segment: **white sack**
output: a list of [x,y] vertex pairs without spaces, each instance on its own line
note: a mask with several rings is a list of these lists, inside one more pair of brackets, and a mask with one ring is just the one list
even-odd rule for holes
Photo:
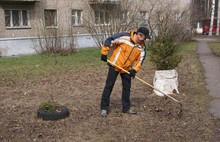
[[[173,70],[159,70],[155,71],[155,77],[154,75],[153,83],[154,87],[158,89],[164,93],[167,94],[173,94],[175,92],[179,94],[178,87],[178,74],[176,70],[175,69]],[[159,96],[164,96],[163,94],[158,91],[157,92],[155,88],[154,90],[155,94]]]

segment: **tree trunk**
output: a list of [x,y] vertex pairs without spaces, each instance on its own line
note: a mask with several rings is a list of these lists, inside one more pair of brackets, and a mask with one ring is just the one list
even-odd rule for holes
[[215,5],[215,0],[212,0],[211,14],[210,28],[209,31],[209,36],[212,36],[213,23],[214,19]]
[[219,35],[219,31],[220,17],[220,11],[219,7],[220,9],[220,4],[219,0],[218,1],[218,6],[217,10],[218,8],[217,19],[217,28],[216,35]]

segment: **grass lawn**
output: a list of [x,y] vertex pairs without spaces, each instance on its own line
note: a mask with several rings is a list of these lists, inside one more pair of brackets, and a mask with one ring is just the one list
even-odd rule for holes
[[215,55],[220,56],[220,42],[209,42],[208,44],[212,51]]
[[[94,48],[84,49],[76,54],[69,56],[57,57],[58,62],[55,66],[55,56],[43,56],[35,55],[12,58],[0,58],[0,126],[0,140],[5,142],[10,141],[32,141],[83,142],[114,142],[161,142],[208,142],[213,141],[214,135],[214,122],[208,111],[208,105],[211,98],[207,95],[201,66],[197,58],[196,51],[197,42],[190,42],[182,45],[181,54],[183,58],[177,69],[179,81],[179,95],[171,95],[183,103],[183,113],[181,117],[178,117],[179,105],[171,99],[157,96],[152,93],[152,89],[135,79],[132,80],[131,99],[132,108],[139,113],[135,116],[131,116],[121,113],[121,80],[119,76],[117,80],[111,96],[110,111],[109,115],[105,118],[100,117],[100,111],[99,107],[101,96],[105,82],[108,68],[107,64],[100,60],[100,48]],[[52,99],[66,106],[70,109],[70,116],[65,119],[57,121],[44,121],[36,117],[36,111],[41,103]],[[147,58],[142,68],[136,75],[146,81],[152,84],[155,68]]]

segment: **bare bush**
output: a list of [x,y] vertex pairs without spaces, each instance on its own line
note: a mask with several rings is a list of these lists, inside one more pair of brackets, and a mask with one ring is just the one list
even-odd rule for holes
[[75,35],[73,29],[71,28],[69,35],[65,35],[65,34],[62,29],[63,28],[48,28],[45,26],[44,25],[42,21],[41,23],[40,21],[38,30],[39,29],[37,38],[39,47],[34,46],[36,47],[35,48],[38,53],[45,54],[53,54],[66,55],[71,54],[76,52]]
[[[191,31],[190,20],[190,7],[179,9],[178,4],[173,0],[164,1],[160,0],[157,1],[153,0],[142,1],[132,0],[134,1],[129,0],[117,1],[116,0],[117,4],[103,4],[101,0],[94,4],[88,3],[91,1],[84,0],[83,5],[86,9],[83,20],[84,22],[84,26],[86,29],[93,37],[97,43],[97,44],[101,46],[106,38],[113,34],[118,33],[123,31],[127,31],[131,29],[135,29],[141,26],[146,26],[150,29],[152,37],[156,37],[159,33],[160,34],[164,32],[168,32],[173,34],[175,33],[176,40],[181,41],[185,40],[190,38]],[[146,11],[147,15],[147,19],[142,16],[141,12]],[[162,31],[164,30],[166,27],[166,31]]]
[[[78,33],[78,29],[73,27],[71,21],[71,13],[68,11],[73,8],[72,7],[74,2],[70,0],[66,2],[61,1],[57,1],[57,2],[53,4],[53,7],[58,10],[45,10],[44,13],[40,13],[39,16],[40,18],[36,19],[35,29],[37,29],[36,33],[37,37],[37,43],[36,41],[34,47],[37,52],[41,54],[49,54],[62,55],[66,55],[74,53],[77,51],[76,36],[77,31]],[[64,10],[61,12],[56,12],[60,10]],[[61,21],[63,22],[58,22]]]
[[131,1],[131,0],[116,1],[112,3],[108,0],[109,4],[103,4],[102,1],[98,1],[98,3],[92,4],[87,0],[83,0],[83,6],[87,8],[84,9],[86,9],[85,14],[83,20],[83,24],[85,28],[93,37],[93,38],[97,43],[100,47],[103,44],[105,39],[111,35],[121,32],[125,31],[129,31],[131,29],[137,28],[140,21],[137,20],[140,14],[139,13],[142,6],[142,1],[137,2],[136,0]]
[[5,48],[1,48],[0,51],[0,58],[1,58],[6,55],[4,54],[7,54],[7,49]]
[[174,38],[176,42],[179,42],[187,40],[191,38],[191,33],[192,33],[191,29],[191,25],[190,18],[191,17],[190,6],[185,7],[180,9],[180,8],[175,5],[177,5],[174,0],[166,1],[167,2],[149,0],[151,9],[149,11],[149,19],[148,24],[152,33],[152,37],[156,38],[159,36],[166,36]]

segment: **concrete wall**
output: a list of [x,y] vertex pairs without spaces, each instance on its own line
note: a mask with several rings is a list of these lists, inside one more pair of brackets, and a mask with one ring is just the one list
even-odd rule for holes
[[31,54],[35,52],[34,48],[33,47],[32,40],[30,39],[5,39],[0,41],[0,48],[1,56],[13,56],[20,55]]
[[[7,38],[3,39],[0,39],[0,56],[4,57],[11,56],[25,55],[32,54],[36,53],[36,49],[39,49],[38,42],[39,44],[39,39],[37,38]],[[87,35],[80,35],[75,37],[75,48],[89,48],[98,47],[98,46],[92,37],[93,36]],[[68,42],[69,41],[65,39],[62,41],[67,42]],[[69,43],[65,43],[67,44]]]

